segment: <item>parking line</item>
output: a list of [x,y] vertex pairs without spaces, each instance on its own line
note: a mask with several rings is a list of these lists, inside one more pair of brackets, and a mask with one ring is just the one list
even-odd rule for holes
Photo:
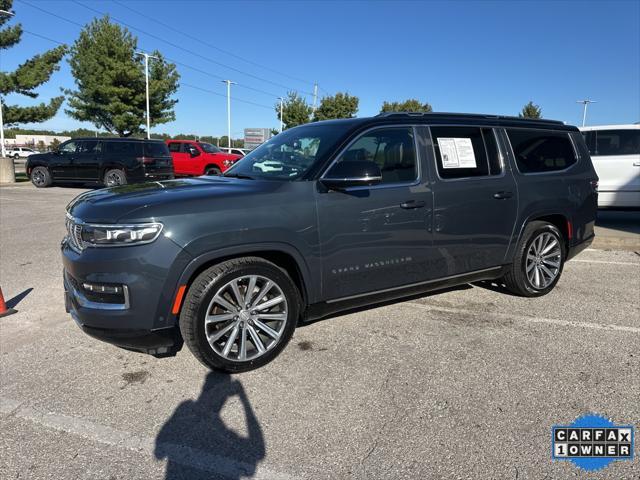
[[283,473],[273,471],[259,465],[255,467],[246,463],[176,443],[163,442],[156,444],[155,438],[136,435],[126,431],[122,431],[81,418],[55,413],[44,413],[36,409],[23,405],[19,402],[8,398],[0,397],[0,414],[31,422],[44,427],[80,436],[96,442],[119,448],[123,448],[149,456],[151,460],[155,460],[155,449],[162,451],[172,461],[188,467],[211,472],[224,477],[236,478],[248,475],[255,470],[253,478],[281,480],[293,480],[293,476]]
[[617,331],[640,334],[640,328],[622,325],[596,323],[576,321],[571,321],[540,317],[535,317],[523,315],[518,315],[494,312],[480,312],[456,308],[436,306],[415,302],[405,302],[398,305],[411,307],[431,311],[458,314],[462,314],[478,316],[488,316],[500,319],[515,320],[523,322],[548,324],[557,326],[568,327],[588,328],[598,330]]
[[589,263],[600,264],[623,265],[629,265],[640,266],[640,262],[619,262],[613,261],[591,260],[574,260],[576,259],[568,261],[569,264],[574,263]]

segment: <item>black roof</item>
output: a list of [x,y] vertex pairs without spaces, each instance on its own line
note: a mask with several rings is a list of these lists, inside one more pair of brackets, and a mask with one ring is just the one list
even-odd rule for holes
[[575,126],[567,125],[563,121],[544,119],[533,119],[500,115],[461,113],[432,112],[428,113],[416,112],[385,112],[372,117],[368,117],[322,121],[316,124],[340,124],[351,127],[360,127],[369,125],[412,122],[410,123],[441,124],[452,124],[509,127],[523,127],[578,131]]
[[164,140],[160,139],[146,139],[131,137],[76,137],[71,140],[77,141],[84,140],[119,141],[126,141],[133,142],[131,141],[140,142],[160,142],[164,143]]

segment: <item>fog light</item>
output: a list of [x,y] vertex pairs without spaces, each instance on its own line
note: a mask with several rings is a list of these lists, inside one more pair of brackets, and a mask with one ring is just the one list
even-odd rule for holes
[[122,286],[105,285],[101,284],[95,284],[83,283],[82,285],[84,289],[91,292],[108,294],[115,295],[122,294],[123,290]]

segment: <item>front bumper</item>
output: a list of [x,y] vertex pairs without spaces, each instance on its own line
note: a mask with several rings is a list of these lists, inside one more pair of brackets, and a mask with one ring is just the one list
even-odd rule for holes
[[[87,248],[81,252],[72,249],[65,240],[62,244],[63,272],[66,309],[83,331],[96,338],[121,347],[161,356],[174,354],[183,346],[177,323],[177,317],[171,314],[171,305],[176,292],[178,279],[191,257],[170,239],[161,236],[155,242],[145,245],[109,248]],[[105,301],[83,290],[84,283],[121,285],[125,288],[122,300],[117,302]]]

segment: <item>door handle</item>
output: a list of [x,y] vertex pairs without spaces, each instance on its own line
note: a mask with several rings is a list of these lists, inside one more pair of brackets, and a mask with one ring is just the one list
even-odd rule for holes
[[511,198],[513,195],[513,193],[508,191],[500,191],[495,193],[494,192],[493,197],[496,199],[504,199]]
[[634,161],[633,166],[638,167],[640,167],[640,162],[635,162]]
[[408,200],[400,204],[400,207],[404,209],[412,209],[421,208],[425,207],[426,203],[423,201]]

